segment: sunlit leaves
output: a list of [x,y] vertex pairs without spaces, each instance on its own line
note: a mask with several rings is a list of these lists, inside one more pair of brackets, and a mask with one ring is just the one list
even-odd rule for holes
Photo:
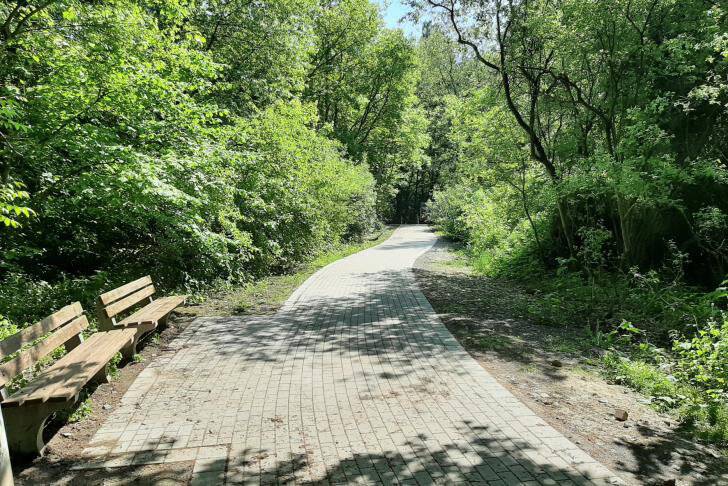
[[161,282],[199,286],[215,280],[240,280],[290,266],[320,250],[326,244],[367,231],[371,221],[373,182],[365,167],[351,165],[339,144],[316,132],[316,109],[294,99],[302,91],[314,47],[312,23],[316,2],[304,0],[258,3],[117,0],[112,2],[52,2],[29,31],[13,40],[16,49],[0,65],[7,81],[0,89],[0,117],[2,176],[24,181],[27,187],[2,186],[0,224],[15,227],[2,242],[6,266],[31,273],[43,267],[52,278],[70,272],[85,274],[108,268],[132,272],[131,266],[157,273]]
[[24,186],[22,183],[16,182],[14,183],[7,183],[0,186],[0,225],[4,225],[5,227],[18,228],[22,225],[21,221],[36,214],[31,208],[23,205],[19,205],[20,201],[29,199],[29,195],[27,191],[23,190]]

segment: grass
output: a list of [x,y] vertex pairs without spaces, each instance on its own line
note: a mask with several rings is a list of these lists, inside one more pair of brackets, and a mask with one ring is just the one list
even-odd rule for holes
[[239,313],[251,313],[257,309],[264,310],[272,310],[283,304],[293,291],[318,270],[334,262],[351,255],[380,244],[390,237],[394,229],[388,228],[375,238],[359,242],[338,245],[309,262],[299,267],[295,272],[283,275],[266,277],[243,288],[243,292],[238,295],[239,301],[235,309]]
[[516,358],[521,358],[531,353],[532,350],[526,345],[509,337],[495,334],[484,336],[469,336],[466,334],[457,333],[458,338],[464,341],[467,345],[469,349],[484,352],[493,352],[503,356],[508,356]]
[[62,423],[78,423],[93,415],[93,408],[90,393],[87,389],[82,389],[78,402],[72,407],[57,412],[53,420]]
[[707,400],[702,391],[692,386],[676,382],[667,374],[652,364],[643,360],[632,360],[621,358],[614,353],[609,353],[604,358],[603,362],[605,374],[614,381],[634,389],[650,398],[652,406],[661,411],[670,413],[676,416],[687,430],[704,441],[715,444],[724,449],[728,448],[728,404]]
[[531,363],[521,366],[520,371],[522,372],[532,374],[530,373],[535,373],[539,370],[538,366],[532,363]]
[[507,349],[512,346],[511,340],[504,338],[506,337],[501,336],[493,335],[495,336],[481,337],[475,341],[474,345],[480,350],[487,351],[502,351]]
[[677,397],[682,395],[682,390],[676,383],[669,379],[667,375],[653,365],[641,360],[634,361],[623,359],[613,353],[610,353],[605,356],[604,361],[605,368],[608,374],[613,380],[626,385],[646,395],[654,397]]
[[93,410],[90,396],[80,402],[73,412],[68,416],[67,423],[76,423],[81,421],[93,415]]
[[109,364],[109,376],[112,378],[116,378],[120,375],[119,365],[122,361],[123,357],[121,352],[117,352],[112,359]]
[[444,266],[451,267],[462,269],[470,268],[469,259],[467,251],[461,248],[460,248],[453,251],[455,257],[444,262]]
[[544,350],[565,354],[576,354],[582,352],[591,347],[591,343],[583,340],[577,340],[562,336],[549,335],[544,338]]
[[[394,226],[386,229],[374,238],[354,243],[337,245],[313,260],[299,267],[295,272],[284,275],[268,277],[220,296],[209,299],[212,304],[223,304],[218,310],[230,310],[236,313],[251,313],[274,309],[281,305],[295,289],[317,270],[337,260],[384,242],[394,232]],[[58,413],[57,419],[63,422],[73,423],[81,421],[94,414],[88,392],[84,390],[77,406]],[[37,363],[34,367],[33,376],[62,356],[65,352],[64,347],[60,347]],[[9,391],[13,393],[27,384],[31,378],[28,373],[20,375],[8,385]],[[118,377],[120,364],[122,357],[121,353],[117,353],[109,364],[109,374],[112,379]],[[17,331],[17,327],[10,325],[9,321],[0,316],[0,339]],[[155,332],[150,339],[155,346],[161,343],[161,335]],[[135,363],[144,363],[144,357],[140,354],[135,354],[131,360]],[[198,312],[203,315],[213,315],[213,313],[206,314],[204,306]]]

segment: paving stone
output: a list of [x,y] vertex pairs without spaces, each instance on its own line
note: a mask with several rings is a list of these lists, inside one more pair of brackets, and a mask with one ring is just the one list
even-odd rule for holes
[[309,482],[323,484],[454,484],[459,483],[520,484],[537,479],[543,484],[609,479],[613,475],[517,400],[489,374],[454,339],[418,288],[411,270],[413,262],[437,241],[426,226],[402,226],[384,244],[335,262],[313,275],[294,293],[274,316],[195,319],[168,347],[172,350],[152,360],[138,377],[88,445],[86,467],[103,467],[123,452],[120,463],[140,464],[196,460],[192,484],[285,484]]
[[225,480],[225,476],[224,472],[220,471],[205,471],[207,472],[194,473],[192,477],[190,482],[190,486],[213,486],[223,484]]
[[181,449],[171,449],[165,458],[165,463],[175,462],[179,462],[195,460],[197,456],[198,448],[185,448]]

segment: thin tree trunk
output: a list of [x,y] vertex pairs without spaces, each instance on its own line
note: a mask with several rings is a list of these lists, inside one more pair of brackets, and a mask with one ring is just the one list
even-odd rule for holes
[[526,198],[525,191],[522,194],[522,202],[525,214],[528,220],[531,227],[541,260],[545,263],[546,261],[544,250],[536,227],[529,210]]

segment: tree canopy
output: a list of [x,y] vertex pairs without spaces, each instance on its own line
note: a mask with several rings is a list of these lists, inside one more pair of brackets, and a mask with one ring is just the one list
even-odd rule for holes
[[156,273],[165,285],[201,288],[215,281],[237,281],[289,268],[338,240],[362,237],[381,217],[392,216],[388,209],[404,171],[423,160],[422,122],[414,92],[417,75],[415,45],[398,31],[385,28],[373,3],[357,0],[331,4],[309,0],[263,1],[172,2],[123,0],[102,3],[67,0],[16,1],[0,5],[0,153],[3,272],[13,285],[30,291],[37,281],[93,280],[91,287],[143,271]]

